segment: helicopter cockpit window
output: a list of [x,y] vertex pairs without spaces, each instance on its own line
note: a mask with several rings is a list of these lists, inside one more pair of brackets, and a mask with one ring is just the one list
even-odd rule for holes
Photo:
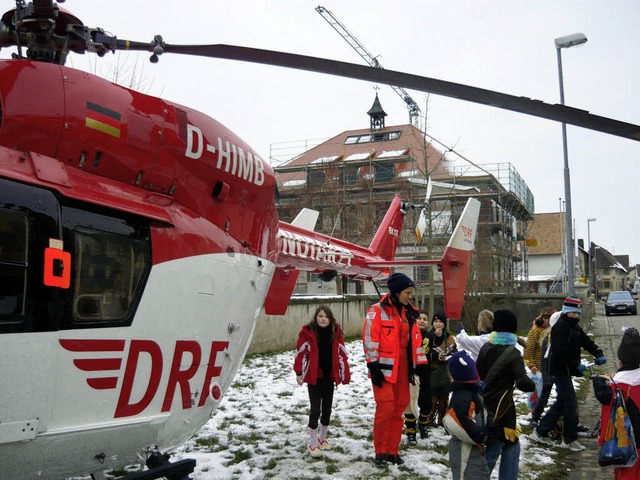
[[134,306],[134,302],[145,273],[147,257],[145,243],[139,240],[134,240],[125,236],[107,232],[78,228],[75,232],[75,288],[73,302],[73,319],[78,322],[113,321],[124,320],[129,316]]
[[28,219],[24,214],[8,210],[0,209],[0,277],[2,281],[0,285],[0,322],[14,321],[19,320],[24,313],[24,305],[27,275],[28,229]]

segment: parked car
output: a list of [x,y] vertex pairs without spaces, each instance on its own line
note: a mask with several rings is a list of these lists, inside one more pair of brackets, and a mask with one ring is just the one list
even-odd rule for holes
[[605,314],[608,316],[614,313],[630,313],[633,315],[637,315],[637,307],[636,302],[629,291],[615,291],[609,293],[605,302]]

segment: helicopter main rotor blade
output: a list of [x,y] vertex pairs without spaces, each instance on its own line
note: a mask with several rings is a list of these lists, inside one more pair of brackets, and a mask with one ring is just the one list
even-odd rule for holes
[[[172,45],[164,43],[160,45],[163,52],[251,62],[334,75],[413,89],[419,91],[450,97],[521,113],[581,127],[637,141],[640,141],[640,126],[591,114],[587,111],[556,104],[549,104],[526,97],[520,97],[489,90],[412,74],[321,58],[275,51],[221,44],[213,45]],[[122,49],[154,51],[154,45],[137,42],[127,42],[127,46]],[[118,40],[118,48],[126,41]]]

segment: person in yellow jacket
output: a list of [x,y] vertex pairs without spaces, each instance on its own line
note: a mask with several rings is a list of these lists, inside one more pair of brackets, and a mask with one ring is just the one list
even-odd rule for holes
[[409,384],[413,382],[414,373],[418,375],[427,367],[427,360],[422,347],[422,337],[415,320],[419,311],[410,303],[414,290],[414,282],[407,276],[401,273],[395,273],[388,277],[387,284],[390,293],[382,297],[380,301],[369,308],[363,327],[362,334],[364,351],[376,405],[373,430],[375,455],[374,466],[382,468],[386,467],[388,462],[399,465],[405,463],[398,454],[404,422],[403,414],[410,400]]

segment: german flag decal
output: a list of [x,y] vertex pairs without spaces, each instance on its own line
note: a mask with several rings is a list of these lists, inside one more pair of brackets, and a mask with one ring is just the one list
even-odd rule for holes
[[121,129],[121,114],[97,104],[91,102],[87,102],[86,120],[85,124],[88,128],[95,129],[120,139]]

